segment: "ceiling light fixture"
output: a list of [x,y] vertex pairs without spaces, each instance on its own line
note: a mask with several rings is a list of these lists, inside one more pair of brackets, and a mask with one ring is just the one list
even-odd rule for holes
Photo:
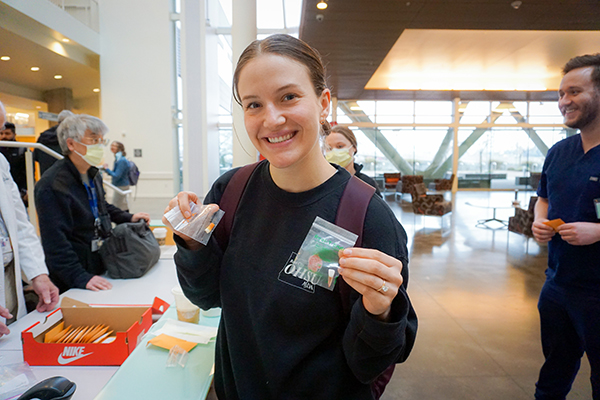
[[66,38],[64,38],[63,37],[62,42],[66,43],[70,42],[70,39]]
[[8,56],[2,56],[1,55],[0,60],[5,61],[11,60],[10,59],[10,57]]
[[59,80],[63,78],[63,76],[58,74],[54,76],[54,80],[55,79]]
[[100,92],[100,89],[99,88],[95,88],[94,87],[93,92],[98,93]]
[[34,66],[35,67],[31,67],[30,70],[34,72],[36,72],[40,70],[40,67]]
[[517,9],[519,9],[522,4],[522,1],[516,0],[511,3],[512,8]]
[[324,0],[320,0],[320,1],[316,6],[319,10],[323,10],[327,8],[328,6],[327,2]]

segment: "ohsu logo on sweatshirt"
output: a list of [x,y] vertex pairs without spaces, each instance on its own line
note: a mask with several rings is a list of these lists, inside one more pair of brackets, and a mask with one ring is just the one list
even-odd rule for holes
[[93,354],[93,352],[87,353],[83,353],[86,347],[71,346],[67,346],[69,347],[64,347],[63,352],[59,355],[58,360],[58,364],[65,365],[85,357]]
[[312,272],[303,268],[297,268],[294,263],[297,255],[296,253],[292,253],[282,270],[279,272],[278,280],[292,286],[303,290],[310,293],[315,293],[315,274]]

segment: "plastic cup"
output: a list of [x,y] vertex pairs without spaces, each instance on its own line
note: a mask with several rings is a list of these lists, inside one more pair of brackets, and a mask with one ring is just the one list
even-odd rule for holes
[[165,245],[166,242],[167,230],[166,228],[156,228],[152,231],[157,241],[160,246]]
[[213,309],[206,310],[202,310],[201,312],[203,316],[208,317],[217,317],[221,315],[221,308],[211,308]]
[[196,325],[199,321],[200,310],[199,307],[190,302],[185,296],[182,291],[180,287],[174,287],[172,290],[175,300],[178,320],[185,322],[196,323]]

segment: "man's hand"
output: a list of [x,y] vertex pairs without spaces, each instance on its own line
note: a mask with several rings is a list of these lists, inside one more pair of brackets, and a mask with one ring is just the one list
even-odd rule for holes
[[543,223],[544,222],[548,221],[548,219],[544,219],[540,218],[542,219],[537,219],[533,222],[532,227],[532,232],[536,241],[542,243],[549,242],[556,233],[556,231],[551,227]]
[[143,212],[139,212],[134,214],[133,215],[131,221],[132,222],[136,222],[142,219],[144,219],[148,225],[149,223],[150,225],[150,215],[147,213]]
[[567,223],[559,226],[557,230],[563,240],[572,245],[588,245],[596,242],[600,240],[600,224],[587,222],[576,222],[574,223]]
[[41,274],[32,279],[32,285],[33,289],[38,296],[39,297],[39,301],[35,309],[39,312],[43,312],[50,311],[54,309],[58,303],[59,299],[59,291],[57,287],[52,283],[47,274]]
[[107,290],[111,289],[112,285],[109,281],[104,278],[100,276],[96,275],[91,278],[86,285],[86,289],[94,291]]
[[[1,306],[0,307],[0,317],[2,317],[8,319],[14,317],[10,314],[8,309]],[[0,336],[1,338],[3,335],[7,335],[11,332],[10,331],[6,325],[4,323],[0,322]]]

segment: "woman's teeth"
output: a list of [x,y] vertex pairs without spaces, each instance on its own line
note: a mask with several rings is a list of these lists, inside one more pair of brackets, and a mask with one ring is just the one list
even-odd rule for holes
[[267,140],[271,143],[278,143],[291,139],[293,135],[291,132],[290,134],[283,136],[271,138],[272,137],[267,138]]

